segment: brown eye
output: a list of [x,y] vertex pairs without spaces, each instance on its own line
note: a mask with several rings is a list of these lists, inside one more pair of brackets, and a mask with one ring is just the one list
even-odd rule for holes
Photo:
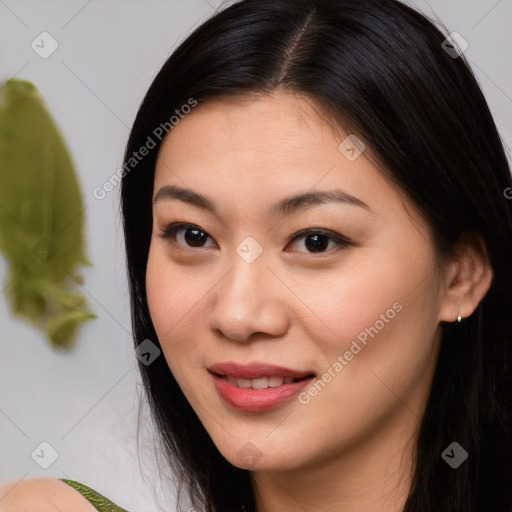
[[[316,229],[307,229],[298,233],[292,238],[291,242],[295,243],[299,240],[303,240],[303,247],[307,250],[290,251],[285,252],[305,252],[311,254],[321,254],[330,253],[353,244],[350,240],[332,231]],[[184,223],[174,223],[165,228],[159,236],[169,241],[174,245],[192,249],[197,248],[216,247],[215,242],[211,245],[204,245],[209,239],[213,240],[207,233],[198,226]]]
[[[351,242],[347,239],[336,233],[328,231],[308,229],[310,230],[300,231],[292,240],[292,242],[303,239],[303,246],[306,250],[306,252],[315,253],[322,253],[331,252],[331,248],[335,250],[351,245]],[[329,246],[331,244],[330,249],[326,250]]]
[[[159,236],[163,238],[171,241],[171,243],[191,248],[200,248],[205,247],[205,243],[210,236],[203,230],[197,226],[189,224],[179,223],[175,223],[167,227]],[[183,234],[179,233],[183,231]]]

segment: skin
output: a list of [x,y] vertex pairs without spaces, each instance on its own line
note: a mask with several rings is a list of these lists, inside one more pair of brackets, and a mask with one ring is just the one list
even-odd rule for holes
[[[155,329],[172,373],[223,457],[236,466],[251,470],[258,512],[279,510],[328,512],[369,511],[395,512],[402,509],[410,487],[417,428],[426,403],[438,354],[443,321],[454,322],[459,312],[464,319],[472,313],[489,288],[493,276],[485,248],[479,238],[465,239],[455,257],[440,266],[426,222],[408,199],[371,163],[369,148],[352,162],[337,147],[348,134],[331,127],[312,100],[279,91],[271,95],[234,101],[216,100],[197,107],[176,125],[161,145],[155,171],[154,197],[163,185],[176,185],[206,195],[219,210],[215,214],[177,199],[161,199],[153,203],[153,229],[146,276],[148,303]],[[229,407],[217,393],[207,367],[217,362],[269,362],[322,376],[349,348],[358,335],[377,322],[396,302],[403,306],[328,384],[305,405],[295,398],[267,412],[241,412]],[[334,203],[312,206],[287,217],[266,215],[269,206],[293,193],[340,188],[365,202],[371,210],[348,204]],[[337,248],[331,240],[322,253],[314,253],[304,236],[290,242],[299,229],[322,228],[349,238],[354,244]],[[201,244],[188,245],[187,228],[180,229],[174,239],[159,236],[168,225],[177,222],[192,223],[206,234]],[[263,253],[249,264],[235,250],[248,235],[256,240]],[[251,461],[242,456],[252,450],[257,454]]]
[[10,483],[0,487],[0,512],[68,512],[72,510],[74,512],[95,512],[96,509],[86,499],[65,483],[53,478],[35,478]]

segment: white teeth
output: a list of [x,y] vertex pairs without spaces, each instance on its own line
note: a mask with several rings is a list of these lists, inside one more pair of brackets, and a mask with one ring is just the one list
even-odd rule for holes
[[252,379],[236,379],[238,387],[243,388],[250,388],[252,383]]
[[262,378],[251,379],[251,387],[254,389],[265,389],[269,387],[269,381],[268,377],[260,377]]
[[282,377],[276,376],[272,376],[268,378],[268,383],[269,387],[277,387],[283,384],[284,380],[284,378]]
[[255,389],[265,389],[269,387],[276,387],[280,386],[284,384],[288,384],[294,382],[294,378],[290,376],[285,377],[277,376],[266,376],[258,378],[250,379],[235,378],[228,376],[224,376],[231,384],[246,389],[250,388]]

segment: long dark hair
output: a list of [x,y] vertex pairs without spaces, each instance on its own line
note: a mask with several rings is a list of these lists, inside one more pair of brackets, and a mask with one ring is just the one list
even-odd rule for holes
[[[512,203],[506,196],[512,181],[505,151],[488,106],[465,58],[446,51],[445,34],[424,16],[396,0],[245,0],[226,7],[198,27],[175,50],[154,79],[138,111],[126,149],[121,195],[135,345],[148,338],[158,345],[158,339],[150,318],[145,289],[145,275],[152,229],[151,202],[156,158],[162,135],[171,130],[170,117],[192,100],[201,104],[216,98],[232,99],[252,94],[266,94],[279,89],[314,99],[335,122],[357,135],[378,159],[381,169],[420,209],[434,233],[437,254],[448,256],[463,232],[478,232],[486,243],[494,273],[492,286],[473,314],[461,324],[444,324],[438,363],[424,417],[420,427],[413,481],[404,512],[512,510],[512,378]],[[173,469],[197,509],[210,512],[255,511],[254,497],[249,471],[233,466],[220,454],[169,370],[163,356],[150,365],[139,364],[152,413]],[[441,457],[443,450],[455,440],[469,453],[467,461],[454,471]],[[143,159],[133,160],[134,153],[150,145],[154,146]]]

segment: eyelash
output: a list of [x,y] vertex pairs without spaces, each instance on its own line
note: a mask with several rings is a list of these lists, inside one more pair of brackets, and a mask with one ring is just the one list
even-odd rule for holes
[[[326,230],[318,228],[310,228],[299,231],[287,243],[295,242],[298,239],[306,237],[309,235],[321,235],[326,237],[337,245],[333,252],[333,250],[318,253],[312,252],[308,252],[307,254],[315,255],[316,253],[320,257],[326,254],[330,254],[348,246],[353,245],[353,242],[349,239],[329,230]],[[176,235],[179,230],[189,228],[194,228],[205,234],[210,238],[213,238],[208,233],[196,225],[185,223],[173,223],[166,227],[159,235],[163,239],[168,240],[174,245],[179,245],[175,240]],[[186,247],[186,249],[202,249],[200,248]],[[295,251],[299,253],[303,251]]]

